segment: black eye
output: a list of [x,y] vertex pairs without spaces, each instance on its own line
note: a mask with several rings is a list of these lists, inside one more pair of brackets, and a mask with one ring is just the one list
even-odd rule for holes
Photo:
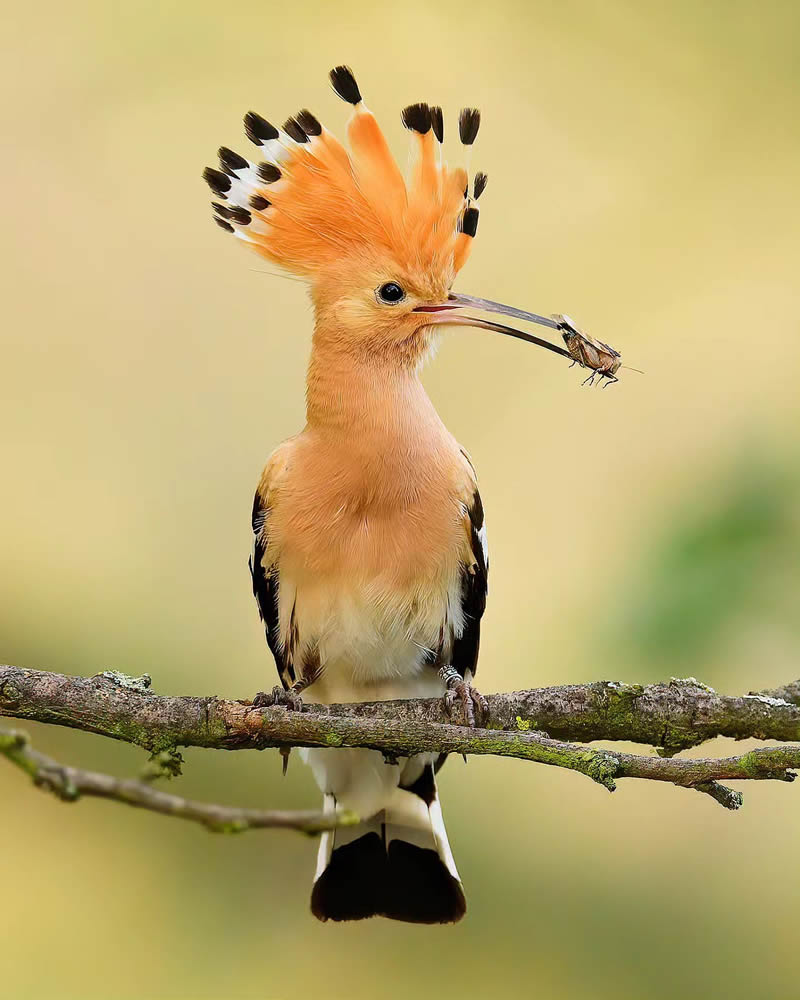
[[405,298],[405,292],[403,288],[395,282],[388,282],[377,288],[377,296],[380,301],[391,304],[399,302]]

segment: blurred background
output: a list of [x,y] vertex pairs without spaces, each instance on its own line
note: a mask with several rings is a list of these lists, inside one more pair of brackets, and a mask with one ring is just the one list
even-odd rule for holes
[[[221,142],[245,150],[240,118],[250,107],[278,121],[306,105],[341,135],[347,112],[326,85],[328,67],[348,62],[405,163],[400,107],[421,99],[444,104],[451,133],[459,106],[476,103],[485,114],[472,165],[489,173],[478,241],[456,289],[544,312],[566,311],[647,374],[626,373],[610,390],[580,388],[581,374],[546,353],[478,331],[451,332],[425,377],[432,399],[476,463],[488,519],[493,574],[479,679],[484,692],[600,678],[645,682],[692,674],[728,693],[777,685],[799,676],[800,240],[800,6],[786,1],[642,4],[627,0],[368,3],[44,3],[8,9],[0,62],[4,140],[0,432],[0,661],[86,675],[107,668],[150,674],[158,692],[247,698],[275,680],[246,573],[252,493],[267,453],[304,423],[303,383],[312,319],[303,284],[278,277],[214,226],[201,172]],[[729,814],[704,795],[628,781],[614,795],[574,774],[503,759],[451,760],[440,781],[451,841],[470,898],[468,919],[451,929],[388,924],[318,925],[307,911],[316,845],[290,832],[215,837],[189,825],[98,801],[66,806],[32,789],[20,772],[0,764],[0,966],[4,997],[35,1000],[476,997],[521,993],[574,1000],[715,995],[780,999],[796,994],[799,792],[780,783],[748,784],[742,812]],[[176,792],[235,805],[314,807],[319,794],[297,758],[282,781],[278,754],[189,751]],[[144,753],[87,735],[30,725],[36,747],[67,762],[136,775]],[[723,740],[704,751],[733,752]]]

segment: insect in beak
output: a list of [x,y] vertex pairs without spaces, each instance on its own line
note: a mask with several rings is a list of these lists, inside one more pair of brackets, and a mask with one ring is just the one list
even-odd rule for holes
[[[451,293],[446,301],[440,304],[416,307],[415,312],[434,314],[429,323],[439,325],[456,325],[477,327],[497,332],[535,344],[569,359],[583,368],[591,370],[591,374],[585,381],[593,385],[595,377],[599,377],[600,384],[606,378],[606,385],[619,381],[615,373],[622,367],[620,353],[609,345],[590,336],[576,327],[569,317],[559,314],[547,317],[488,300],[467,295]],[[558,331],[562,336],[566,349],[534,335],[500,323],[463,313],[463,308],[498,314],[534,323]]]
[[555,320],[538,314],[532,313],[489,300],[462,294],[451,293],[445,303],[415,307],[415,312],[431,314],[431,325],[468,326],[481,328],[496,332],[535,344],[572,360],[570,353],[561,347],[537,336],[497,322],[463,313],[462,309],[467,309],[498,314],[537,324],[557,331],[561,328]]

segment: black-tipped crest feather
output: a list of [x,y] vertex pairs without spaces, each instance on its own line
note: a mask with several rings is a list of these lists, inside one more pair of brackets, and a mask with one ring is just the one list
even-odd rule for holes
[[402,114],[402,120],[405,127],[422,135],[426,134],[431,129],[432,121],[431,109],[429,105],[423,102],[410,105],[403,109]]
[[227,191],[229,191],[231,186],[231,180],[226,174],[221,171],[211,167],[206,167],[203,172],[203,178],[212,190],[219,196],[224,197]]
[[322,127],[318,119],[307,109],[302,109],[296,116],[296,120],[307,136],[312,137],[321,135]]
[[251,213],[245,208],[239,205],[233,205],[229,207],[227,218],[241,225],[248,225],[251,223],[252,219]]
[[488,181],[488,177],[486,173],[480,171],[475,174],[473,185],[473,191],[475,200],[479,199],[486,187]]
[[226,173],[233,172],[247,168],[249,164],[247,160],[239,154],[227,147],[221,146],[218,151],[218,156],[221,164]]
[[305,143],[310,140],[296,118],[290,117],[284,122],[283,127],[284,131],[295,141],[299,143]]
[[476,234],[477,230],[479,215],[479,211],[477,207],[468,207],[464,212],[461,222],[460,230],[469,236],[474,238]]
[[276,182],[281,176],[281,170],[275,165],[268,162],[263,162],[258,165],[257,171],[258,175],[263,182],[267,184]]
[[247,137],[256,145],[261,145],[265,142],[277,139],[279,135],[277,128],[255,112],[251,111],[244,116],[244,126]]
[[219,227],[228,232],[232,233],[235,231],[233,227],[228,222],[216,216],[215,215],[214,220]]
[[249,225],[252,220],[251,213],[244,207],[237,205],[223,205],[216,202],[212,202],[212,206],[221,218],[228,221],[233,221],[241,225]]
[[463,108],[459,115],[459,133],[461,141],[464,145],[472,145],[476,139],[480,125],[481,114],[478,108]]
[[439,143],[443,143],[444,131],[444,121],[442,108],[439,106],[433,106],[430,108],[431,118],[431,124],[435,137]]
[[252,195],[249,202],[252,208],[256,211],[263,212],[272,204],[267,199],[260,195]]
[[337,95],[345,101],[353,105],[356,105],[361,102],[362,98],[359,88],[351,69],[343,64],[332,69],[329,74],[330,81]]

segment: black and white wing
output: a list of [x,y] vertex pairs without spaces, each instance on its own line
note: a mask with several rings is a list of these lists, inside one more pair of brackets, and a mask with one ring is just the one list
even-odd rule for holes
[[249,559],[250,575],[253,580],[253,592],[267,639],[267,644],[275,659],[275,664],[284,689],[288,690],[294,682],[294,672],[281,646],[278,595],[280,580],[277,565],[266,564],[267,548],[269,544],[269,509],[259,487],[253,501],[253,551]]
[[295,599],[290,588],[291,609],[282,607],[280,562],[270,547],[270,512],[279,486],[287,470],[291,444],[285,441],[270,457],[255,495],[252,511],[252,527],[254,535],[253,551],[249,561],[253,590],[260,616],[264,626],[267,642],[275,660],[279,676],[284,689],[294,688],[299,690],[310,682],[315,668],[313,648],[305,651],[306,669],[296,663],[299,641],[295,610]]
[[467,560],[462,564],[460,597],[463,620],[463,629],[460,635],[456,635],[453,642],[452,665],[462,677],[469,680],[475,676],[479,652],[481,619],[485,610],[488,585],[488,554],[486,528],[482,502],[476,485],[465,515],[465,530],[467,534]]
[[269,539],[269,509],[260,485],[255,495],[252,512],[252,525],[254,536],[253,550],[249,562],[253,591],[260,617],[265,629],[266,639],[275,660],[279,676],[284,689],[288,690],[296,681],[291,643],[284,643],[280,634],[279,605],[280,576],[277,564],[267,562],[267,554]]

